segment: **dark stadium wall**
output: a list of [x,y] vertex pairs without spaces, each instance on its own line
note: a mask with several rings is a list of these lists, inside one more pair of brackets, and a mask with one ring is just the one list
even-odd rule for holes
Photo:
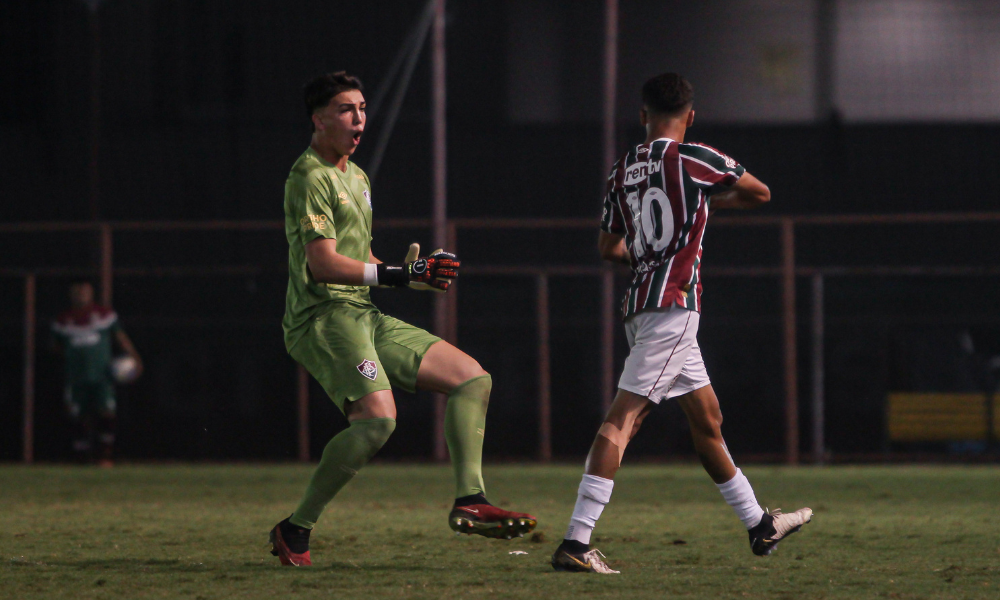
[[[224,2],[109,1],[101,5],[101,215],[111,219],[269,218],[278,215],[282,183],[288,167],[306,143],[308,132],[299,97],[302,82],[320,70],[349,67],[367,82],[370,97],[383,83],[381,77],[420,10],[417,3],[351,4],[350,17],[338,18],[325,2],[276,3],[257,0],[234,12]],[[989,166],[1000,147],[997,125],[981,122],[994,107],[977,104],[980,93],[965,102],[951,101],[975,78],[986,91],[991,77],[975,77],[980,55],[949,78],[904,79],[914,69],[902,52],[893,53],[901,74],[882,85],[880,98],[903,112],[871,123],[871,97],[839,93],[837,118],[815,113],[815,2],[793,3],[771,0],[740,16],[740,28],[718,26],[738,17],[724,10],[725,3],[623,2],[619,91],[620,145],[637,140],[638,88],[645,77],[665,69],[684,71],[698,86],[698,121],[690,136],[730,152],[773,185],[777,201],[767,209],[781,213],[979,209],[991,201],[975,191],[988,188]],[[523,214],[583,216],[597,211],[592,202],[607,166],[599,164],[600,2],[488,2],[451,2],[449,38],[449,122],[451,209],[455,215]],[[2,203],[4,220],[87,218],[88,83],[90,40],[84,3],[54,1],[6,4],[0,9],[11,33],[2,37],[5,50],[0,146],[9,166],[0,186],[3,197],[36,199]],[[429,72],[424,59],[418,67],[375,191],[389,216],[414,216],[427,214]],[[858,35],[856,3],[843,3],[841,35],[850,46]],[[838,75],[839,89],[851,89],[863,69],[846,57]],[[357,161],[366,165],[381,123],[376,113]],[[958,27],[979,14],[970,9],[949,21]],[[787,42],[789,58],[772,48],[774,35]],[[518,178],[496,177],[500,165],[515,167]],[[951,36],[934,44],[982,46]],[[907,84],[912,89],[910,106],[895,101]],[[875,27],[891,33],[884,14],[875,12]],[[940,91],[926,89],[934,80],[943,82]],[[977,124],[955,124],[963,114]],[[920,12],[903,15],[919,25]],[[907,49],[906,29],[896,34]],[[893,163],[891,177],[878,167]],[[951,114],[931,103],[956,107]]]
[[[998,70],[980,75],[996,30],[987,2],[926,2],[893,18],[886,2],[837,1],[840,44],[855,47],[867,23],[876,29],[864,47],[883,56],[875,72],[885,84],[867,95],[861,54],[838,54],[836,111],[822,112],[815,92],[818,2],[759,0],[751,11],[732,12],[728,2],[622,1],[619,148],[641,140],[636,93],[644,78],[666,68],[685,71],[698,87],[698,120],[689,137],[727,151],[772,187],[773,201],[760,215],[996,210],[992,167],[1000,160],[1000,130],[993,100]],[[111,220],[280,219],[284,178],[309,138],[299,90],[317,72],[346,68],[362,77],[371,97],[420,10],[421,2],[333,3],[324,0],[227,2],[106,0],[101,9],[100,217]],[[114,304],[147,362],[147,376],[122,392],[121,452],[130,458],[285,459],[294,456],[294,368],[281,342],[286,252],[283,235],[271,233],[116,234],[115,259],[118,267],[259,264],[261,275],[221,279],[118,278]],[[449,213],[454,216],[594,217],[608,165],[600,164],[601,2],[450,0],[448,54]],[[0,3],[0,152],[5,166],[0,185],[0,221],[87,220],[90,35],[84,3],[67,0]],[[841,279],[828,281],[829,445],[838,452],[882,451],[883,401],[889,386],[910,384],[888,357],[890,346],[939,321],[951,331],[996,327],[997,284],[973,279]],[[737,280],[707,275],[702,346],[725,412],[731,448],[743,454],[778,452],[781,441],[752,435],[772,422],[782,406],[779,289],[773,279]],[[460,285],[460,343],[495,376],[486,453],[492,458],[533,455],[536,373],[533,283],[466,279]],[[599,417],[597,301],[591,281],[556,277],[552,284],[555,453],[573,458],[585,452]],[[999,259],[992,228],[931,226],[905,230],[869,228],[805,229],[799,237],[799,260],[805,265],[940,264],[995,265]],[[427,216],[430,206],[429,69],[426,58],[419,64],[373,192],[376,218]],[[594,264],[594,233],[485,231],[460,237],[460,252],[468,264]],[[0,291],[0,459],[16,459],[20,447],[21,281],[3,278]],[[64,305],[66,277],[39,282],[39,458],[67,457],[58,361],[45,349],[45,325]],[[68,233],[58,237],[0,235],[0,267],[84,267],[94,263],[94,244],[86,234]],[[708,228],[706,266],[775,265],[780,247],[773,232]],[[389,458],[429,457],[430,398],[400,395],[400,425],[383,454]],[[633,452],[651,455],[689,451],[681,414],[666,406],[656,412]],[[429,327],[430,299],[379,290],[375,301],[387,312]],[[314,455],[344,421],[315,385],[312,394]],[[376,233],[374,253],[397,261],[407,243],[428,232]],[[376,113],[356,161],[365,167],[382,124]],[[944,51],[929,58],[913,49],[913,31],[922,32]],[[800,327],[803,406],[808,387],[805,312]],[[616,332],[618,366],[625,356],[624,337]],[[808,311],[808,291],[802,281],[798,303]],[[951,25],[934,30],[927,14]],[[878,111],[884,106],[901,106],[899,115]]]

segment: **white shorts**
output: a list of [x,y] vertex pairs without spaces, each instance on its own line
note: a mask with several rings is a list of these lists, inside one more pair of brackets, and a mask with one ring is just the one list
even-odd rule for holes
[[619,388],[648,398],[657,404],[663,399],[676,397],[707,386],[710,382],[697,341],[697,333],[700,317],[698,312],[674,306],[668,308],[644,311],[629,318],[625,323],[625,327],[630,349],[619,384]]

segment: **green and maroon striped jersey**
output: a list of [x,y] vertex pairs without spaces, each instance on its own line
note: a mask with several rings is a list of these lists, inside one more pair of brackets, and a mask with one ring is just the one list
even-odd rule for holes
[[676,304],[690,310],[700,311],[702,242],[709,211],[709,196],[726,190],[737,182],[745,171],[735,160],[704,144],[680,143],[666,137],[648,143],[638,145],[616,162],[608,178],[601,229],[605,232],[624,236],[629,252],[633,278],[623,301],[623,318],[649,308],[666,307]]
[[65,359],[65,372],[67,385],[104,382],[110,380],[109,368],[113,355],[113,336],[120,328],[117,314],[112,309],[97,305],[68,310],[60,314],[52,324],[52,333],[62,349]]

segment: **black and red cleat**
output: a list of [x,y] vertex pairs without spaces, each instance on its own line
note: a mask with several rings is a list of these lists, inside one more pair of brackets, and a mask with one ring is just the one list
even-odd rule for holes
[[287,518],[278,524],[270,531],[269,538],[271,545],[271,554],[278,557],[283,566],[312,566],[309,549],[309,537],[311,530],[298,527],[291,524]]
[[491,538],[502,539],[511,539],[515,537],[522,537],[533,530],[537,524],[537,520],[529,514],[503,510],[490,504],[484,497],[480,496],[482,502],[454,507],[449,516],[449,527],[458,534],[475,534]]

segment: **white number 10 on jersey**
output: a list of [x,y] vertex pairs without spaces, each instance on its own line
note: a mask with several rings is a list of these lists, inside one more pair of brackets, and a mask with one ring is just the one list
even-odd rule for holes
[[636,246],[635,254],[640,257],[646,254],[650,248],[655,252],[659,252],[667,248],[672,240],[674,232],[674,223],[673,214],[668,197],[662,189],[655,187],[649,187],[643,195],[640,203],[638,192],[631,192],[626,199],[632,214],[632,220],[636,233],[636,239],[632,242]]

